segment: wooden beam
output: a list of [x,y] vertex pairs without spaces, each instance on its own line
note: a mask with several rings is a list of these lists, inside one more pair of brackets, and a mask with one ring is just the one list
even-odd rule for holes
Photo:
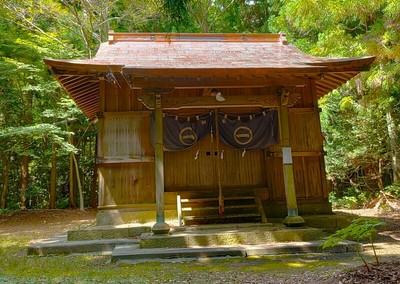
[[[256,96],[226,96],[224,101],[217,101],[215,97],[208,96],[206,97],[172,97],[166,96],[162,97],[162,110],[173,110],[197,108],[208,108],[212,109],[222,107],[250,107],[273,108],[279,106],[280,97],[276,95],[260,95]],[[155,109],[155,95],[143,95],[138,98],[150,111]],[[299,100],[300,96],[299,94],[290,94],[287,98],[287,105],[292,106]]]
[[168,76],[146,77],[134,77],[127,75],[127,81],[132,89],[149,88],[157,87],[162,88],[218,88],[229,87],[242,88],[255,87],[276,86],[299,87],[304,87],[311,76],[281,76],[283,77],[275,76],[271,77],[267,76],[251,76],[247,77],[239,76],[211,77],[213,76],[205,77],[180,77]]

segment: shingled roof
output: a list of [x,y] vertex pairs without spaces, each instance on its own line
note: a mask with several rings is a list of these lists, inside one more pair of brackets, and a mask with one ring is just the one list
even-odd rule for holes
[[149,33],[118,33],[110,32],[109,41],[101,45],[95,57],[91,59],[81,60],[60,60],[46,59],[45,62],[61,84],[89,119],[93,119],[99,110],[99,78],[111,76],[113,79],[129,81],[130,87],[136,89],[155,87],[175,88],[189,87],[198,88],[240,86],[250,87],[265,86],[284,86],[289,83],[297,85],[306,78],[316,78],[317,95],[320,97],[338,87],[352,78],[362,71],[369,69],[369,65],[373,62],[374,57],[343,58],[322,58],[308,55],[287,42],[284,34],[171,34]]

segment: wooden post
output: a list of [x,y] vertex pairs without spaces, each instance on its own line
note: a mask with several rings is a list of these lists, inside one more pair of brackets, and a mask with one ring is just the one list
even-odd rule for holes
[[181,201],[181,197],[179,192],[177,195],[177,208],[178,220],[180,228],[182,226],[183,226],[182,210]]
[[287,102],[288,92],[283,92],[281,99],[281,103],[279,108],[280,128],[281,142],[282,148],[283,170],[285,192],[287,207],[288,215],[284,220],[284,224],[289,227],[303,226],[305,222],[303,218],[298,215],[298,210],[296,197],[294,176],[293,172],[293,168],[292,153],[290,144],[289,121],[288,110],[286,102]]
[[[104,113],[106,110],[105,106],[106,102],[105,103],[106,89],[106,82],[103,76],[99,78],[100,90],[100,112],[97,113],[96,116],[98,120],[98,127],[96,143],[96,163],[99,165],[100,161],[105,157],[104,143],[103,142],[105,138],[105,126],[104,128],[105,122]],[[109,205],[105,203],[105,188],[104,177],[101,173],[101,167],[103,166],[98,166],[97,171],[99,183],[98,188],[98,202],[97,206],[99,207]]]
[[155,172],[156,206],[156,222],[151,229],[154,234],[167,234],[170,230],[170,226],[165,223],[164,206],[164,175],[163,152],[163,116],[161,102],[161,93],[156,93],[155,96],[155,154]]

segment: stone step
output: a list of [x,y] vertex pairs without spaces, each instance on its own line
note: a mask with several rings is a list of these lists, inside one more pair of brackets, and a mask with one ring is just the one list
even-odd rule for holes
[[262,244],[266,243],[281,242],[309,241],[322,239],[323,235],[322,230],[311,228],[288,228],[266,227],[254,229],[236,229],[218,230],[192,231],[176,232],[171,235],[164,235],[142,234],[140,238],[140,248],[178,248],[197,247],[202,246],[206,247],[211,246],[221,246]]
[[112,252],[116,246],[127,245],[139,248],[139,239],[120,239],[122,238],[114,239],[97,240],[75,241],[68,241],[66,235],[62,235],[56,237],[41,241],[42,242],[33,243],[28,245],[27,250],[27,255],[37,255],[41,256],[52,255],[79,253],[107,252]]
[[112,253],[111,262],[135,262],[161,260],[182,259],[193,259],[217,257],[243,257],[269,255],[289,254],[320,253],[340,253],[362,251],[362,245],[354,242],[342,242],[333,248],[322,250],[321,245],[322,241],[316,241],[281,243],[272,243],[256,245],[225,246],[215,247],[180,248],[165,248],[139,249],[134,245],[120,245],[116,246]]
[[219,248],[214,247],[206,248],[169,248],[147,249],[138,249],[135,246],[124,245],[120,246],[117,246],[112,253],[111,260],[112,262],[145,260],[166,259],[189,258],[198,258],[205,257],[203,258],[216,257],[228,257],[226,256],[235,257],[245,257],[245,251],[241,248],[231,247]]
[[124,225],[119,225],[111,226],[113,225],[103,226],[91,226],[91,227],[75,229],[68,231],[68,237],[67,237],[69,241],[92,240],[110,239],[123,238],[138,238],[142,233],[146,233],[151,232],[151,226],[141,225],[133,225],[128,224]]

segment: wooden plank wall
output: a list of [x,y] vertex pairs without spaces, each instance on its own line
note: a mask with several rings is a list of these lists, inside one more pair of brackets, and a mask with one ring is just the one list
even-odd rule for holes
[[104,91],[102,95],[102,108],[104,111],[102,115],[99,119],[99,147],[98,151],[99,167],[99,208],[121,208],[155,202],[154,177],[154,150],[151,145],[150,136],[150,118],[151,112],[146,110],[142,110],[143,108],[136,98],[140,92],[136,91],[131,91],[127,85],[116,85],[106,82],[104,86]]
[[117,205],[127,205],[153,203],[155,202],[154,179],[154,167],[154,163],[143,163],[138,162],[129,164],[127,163],[102,165],[99,169],[99,186],[103,193],[99,195],[99,208],[105,208],[114,207]]
[[208,190],[213,189],[218,190],[217,169],[218,163],[217,159],[223,155],[223,159],[219,159],[222,186],[227,189],[252,188],[266,187],[265,163],[263,150],[255,151],[247,151],[242,158],[243,151],[231,148],[219,141],[219,152],[217,149],[215,136],[212,140],[210,134],[199,143],[188,150],[177,152],[165,152],[165,159],[164,163],[165,173],[165,182],[167,191],[195,190]]
[[105,113],[104,130],[102,137],[102,143],[105,158],[110,157],[129,157],[154,156],[154,150],[150,144],[150,131],[149,127],[150,121],[150,112],[119,112],[114,113]]
[[[293,159],[293,168],[295,180],[296,195],[300,203],[314,202],[320,200],[325,200],[327,197],[327,188],[326,184],[323,157],[322,137],[320,129],[319,111],[315,108],[289,108],[290,141],[292,149]],[[271,152],[267,159],[267,173],[268,186],[271,192],[272,200],[279,201],[285,200],[285,196],[283,180],[282,165],[282,158],[280,144],[271,148]]]

